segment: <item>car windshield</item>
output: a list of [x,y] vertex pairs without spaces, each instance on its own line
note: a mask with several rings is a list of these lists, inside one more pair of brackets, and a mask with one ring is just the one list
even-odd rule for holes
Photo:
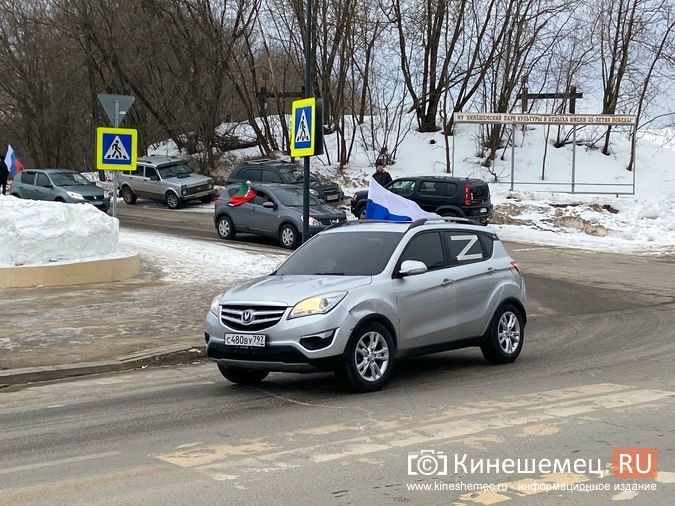
[[50,175],[53,182],[56,186],[71,186],[88,185],[92,184],[91,182],[79,173],[71,172],[58,172],[56,173],[51,173]]
[[[301,189],[297,188],[276,188],[274,191],[274,196],[279,200],[282,205],[292,207],[303,206],[303,193]],[[309,202],[310,206],[321,205],[321,202],[313,196],[309,194]]]
[[188,177],[193,172],[191,168],[186,163],[182,162],[176,164],[165,166],[158,168],[161,177],[164,179],[175,177],[182,178]]
[[[292,184],[295,184],[303,181],[303,170],[299,167],[288,167],[279,169],[281,175],[285,182]],[[310,174],[310,182],[315,182],[319,180],[316,177]]]
[[372,232],[345,232],[320,234],[315,237],[286,260],[276,271],[276,275],[321,275],[370,276],[380,274],[390,259],[394,250],[403,236],[403,232]]

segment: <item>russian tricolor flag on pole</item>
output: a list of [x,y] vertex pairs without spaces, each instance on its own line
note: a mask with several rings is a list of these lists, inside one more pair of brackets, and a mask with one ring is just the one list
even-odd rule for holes
[[24,167],[11,146],[12,145],[8,145],[8,147],[4,162],[11,176],[14,177],[18,172],[22,171]]
[[413,221],[424,218],[429,219],[436,219],[441,217],[438,214],[425,212],[414,202],[391,192],[380,185],[372,178],[369,187],[368,198],[366,208],[366,219],[396,221]]

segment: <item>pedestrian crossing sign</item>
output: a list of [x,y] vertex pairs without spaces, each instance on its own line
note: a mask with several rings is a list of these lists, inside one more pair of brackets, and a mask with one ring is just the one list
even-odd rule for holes
[[135,170],[137,162],[137,129],[131,129],[100,127],[97,130],[97,149],[96,166],[98,170]]
[[315,134],[316,124],[316,98],[306,98],[308,99],[293,101],[292,108],[291,135],[291,156],[298,157],[311,156],[315,154],[315,142],[316,138]]

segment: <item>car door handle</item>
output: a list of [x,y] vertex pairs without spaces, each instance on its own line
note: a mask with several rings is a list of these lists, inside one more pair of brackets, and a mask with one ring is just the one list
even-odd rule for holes
[[456,280],[447,278],[441,282],[441,286],[450,286],[454,284]]
[[492,267],[488,267],[487,270],[488,273],[491,274],[496,272],[496,269]]

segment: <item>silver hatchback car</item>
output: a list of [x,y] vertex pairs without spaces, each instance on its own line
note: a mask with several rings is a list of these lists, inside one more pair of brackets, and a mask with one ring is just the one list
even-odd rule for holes
[[480,347],[485,358],[492,363],[514,362],[522,350],[526,320],[526,287],[517,265],[491,229],[456,217],[436,220],[419,220],[411,223],[389,222],[349,222],[329,228],[303,245],[271,274],[235,287],[215,297],[206,318],[207,353],[227,379],[235,383],[250,384],[262,381],[270,371],[292,371],[333,370],[351,388],[357,391],[379,390],[391,376],[395,362],[399,358],[473,346]]

